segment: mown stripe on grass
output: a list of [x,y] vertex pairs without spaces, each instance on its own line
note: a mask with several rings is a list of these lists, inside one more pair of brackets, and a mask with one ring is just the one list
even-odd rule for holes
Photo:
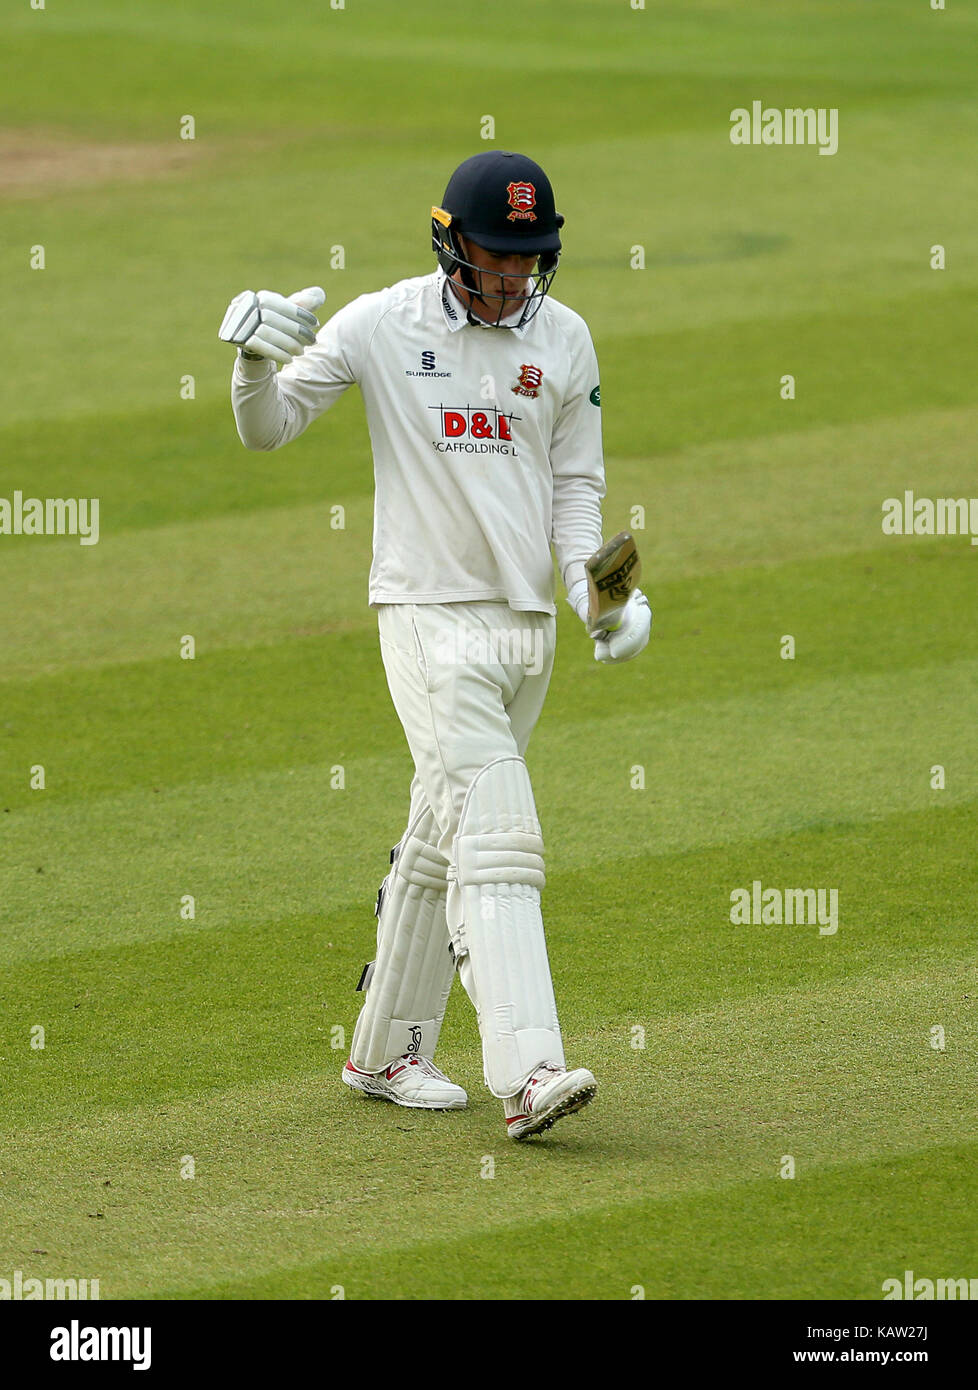
[[[180,659],[179,623],[170,630],[162,659],[67,668],[28,680],[0,682],[5,717],[0,739],[5,761],[0,786],[5,805],[38,811],[44,803],[31,793],[24,770],[41,762],[54,799],[102,796],[131,788],[162,787],[320,759],[330,764],[369,755],[397,755],[404,743],[390,700],[371,611],[363,621],[324,618],[304,628],[268,614],[243,647],[215,631],[221,615],[213,613],[212,632],[196,631],[194,660]],[[961,620],[974,591],[973,558],[949,548],[910,546],[771,568],[717,572],[693,588],[687,583],[650,585],[656,615],[651,648],[627,669],[596,665],[588,639],[566,607],[560,610],[557,665],[538,735],[544,743],[556,726],[594,719],[610,730],[618,720],[682,716],[682,707],[701,701],[797,698],[805,687],[843,686],[859,679],[939,681],[949,665],[978,657],[978,626]],[[625,757],[634,746],[626,721],[623,742],[609,745]],[[978,708],[978,694],[964,697],[959,714]],[[792,660],[781,657],[786,635],[794,644]]]
[[[978,1028],[970,1004],[978,978],[966,941],[936,941],[914,953],[889,951],[881,932],[875,960],[867,952],[852,971],[825,977],[814,960],[796,988],[760,976],[750,993],[728,992],[707,963],[713,934],[691,932],[686,942],[668,941],[653,971],[623,954],[621,996],[607,993],[608,971],[589,973],[586,943],[561,944],[554,961],[568,1051],[603,1077],[621,1134],[652,1160],[664,1136],[681,1143],[680,1128],[692,1120],[713,1132],[716,1162],[733,1141],[752,1142],[754,1117],[808,1132],[834,1096],[838,1121],[865,1135],[887,1126],[892,1110],[912,1132],[929,1133],[937,1122],[967,1127]],[[21,1126],[20,1144],[49,1143],[52,1125],[104,1130],[151,1122],[139,1108],[174,1107],[187,1125],[199,1100],[229,1113],[252,1088],[271,1106],[312,1103],[318,1080],[328,1080],[327,1110],[346,1098],[336,1079],[346,1053],[331,1031],[339,1025],[348,1037],[361,1002],[354,992],[359,944],[310,918],[248,925],[207,939],[181,939],[73,958],[67,977],[56,962],[8,974],[3,1034],[8,1076],[5,1101],[8,1124]],[[472,1011],[458,989],[445,1026],[444,1055],[489,1109],[478,1113],[491,1124],[497,1108],[482,1089],[480,1056]],[[673,1008],[667,972],[683,944],[703,973],[698,1007]],[[30,1029],[37,1020],[46,1024],[45,1048],[30,1047]],[[767,950],[771,934],[754,929],[749,949]],[[944,1027],[946,1051],[933,1048],[932,1025]],[[647,1030],[643,1049],[633,1046],[636,1021]],[[880,1092],[876,1106],[863,1106],[874,1088]]]
[[[67,1106],[46,1088],[39,1070],[66,1072],[63,1050],[35,1054],[34,1123],[4,1139],[3,1255],[17,1264],[28,1240],[85,1269],[99,1259],[108,1296],[127,1296],[148,1285],[247,1276],[271,1262],[344,1261],[352,1247],[383,1259],[419,1237],[481,1239],[503,1226],[518,1234],[532,1213],[559,1219],[570,1205],[574,1229],[636,1198],[681,1200],[753,1178],[780,1188],[783,1157],[794,1157],[799,1192],[827,1165],[899,1161],[922,1150],[972,1143],[975,1025],[969,1001],[976,979],[950,960],[938,968],[784,992],[775,1010],[767,997],[661,1018],[644,1052],[604,1035],[570,1034],[569,1043],[599,1077],[600,1096],[588,1110],[535,1144],[516,1146],[504,1137],[500,1105],[481,1088],[476,1047],[452,1037],[441,1061],[470,1091],[471,1110],[450,1115],[416,1114],[349,1095],[338,1081],[339,1057],[320,1042],[318,1063],[292,1034],[265,1035],[274,1055],[247,1083],[234,1068],[235,1020],[212,1017],[204,999],[183,1029],[197,1044],[196,1065],[152,1039],[152,1020],[141,1025],[146,1055],[139,1069],[120,1080],[121,1109],[93,1093],[83,1106],[84,1076],[74,1070],[75,1094]],[[947,1020],[948,1051],[931,1048],[925,1026],[938,1012]],[[654,1231],[637,1235],[628,1248],[655,1247]],[[194,1180],[180,1177],[185,1155],[195,1159]],[[495,1180],[480,1177],[487,1154],[495,1163]],[[962,1175],[961,1191],[976,1183],[974,1168]],[[817,1230],[821,1211],[808,1213]]]
[[[795,685],[787,668],[783,689],[655,708],[653,666],[623,672],[614,695],[617,705],[596,741],[594,719],[549,719],[538,731],[528,753],[546,836],[552,843],[579,847],[570,854],[579,863],[605,845],[632,845],[636,857],[795,832],[812,826],[871,820],[899,811],[972,801],[978,792],[978,723],[974,720],[978,662],[967,660],[945,664],[939,677],[940,701],[935,700],[935,673],[932,669],[845,676]],[[931,788],[933,766],[944,766],[947,784],[940,792]],[[582,815],[580,786],[593,788]],[[607,672],[582,674],[581,681],[598,679]]]
[[913,415],[792,430],[786,418],[783,432],[744,440],[693,445],[662,457],[611,456],[607,462],[608,495],[603,508],[608,527],[631,520],[636,503],[645,508],[636,535],[642,550],[646,588],[655,596],[655,586],[731,568],[751,569],[877,552],[880,560],[920,548],[974,560],[968,535],[929,538],[886,535],[883,530],[883,501],[913,491],[915,498],[968,498],[975,493],[974,437],[978,429],[978,410],[969,407],[951,410],[923,410]]
[[[373,632],[376,618],[366,603],[372,509],[369,461],[332,487],[334,458],[350,459],[350,446],[329,417],[286,458],[242,454],[243,482],[232,457],[214,465],[207,484],[184,487],[176,474],[156,468],[153,485],[133,489],[132,466],[93,472],[90,484],[102,495],[101,538],[97,547],[43,538],[5,538],[0,563],[4,586],[22,597],[0,613],[3,680],[55,673],[63,667],[104,665],[171,655],[185,632],[193,633],[204,657],[221,648],[262,644],[310,627],[326,632],[338,627]],[[667,586],[733,569],[745,570],[761,604],[781,590],[772,573],[780,565],[787,583],[801,563],[832,560],[818,581],[813,566],[802,573],[805,592],[815,581],[826,587],[826,622],[849,610],[853,575],[844,567],[864,556],[867,569],[881,564],[899,582],[902,564],[927,555],[964,566],[976,558],[967,536],[895,537],[882,533],[882,502],[911,488],[917,497],[968,497],[973,489],[972,446],[978,411],[963,409],[754,438],[746,443],[691,446],[665,458],[610,458],[604,515],[607,532],[630,522],[637,503],[646,511],[638,535],[658,629],[699,599],[738,602],[747,628],[755,616],[736,591]],[[931,606],[943,602],[924,575],[917,595],[909,570],[898,595],[890,579],[857,577],[856,596],[878,589],[878,602],[900,598],[899,621],[870,618],[886,632],[902,633],[932,621]],[[39,495],[72,495],[76,485],[57,472],[35,486]],[[148,422],[138,415],[129,420],[137,439]],[[336,505],[343,506],[342,528],[334,527]],[[830,599],[833,576],[842,594]],[[962,637],[975,626],[961,622]]]
[[[977,796],[978,728],[973,716],[978,662],[962,661],[941,668],[942,704],[934,702],[934,668],[793,685],[786,669],[785,689],[651,710],[639,684],[618,681],[618,712],[603,721],[601,745],[594,743],[594,721],[551,717],[536,733],[528,755],[548,846],[566,868],[590,865],[605,852],[632,859],[875,819],[901,811],[966,805]],[[91,796],[84,771],[73,786],[61,784],[56,756],[47,766],[48,791],[19,791],[8,780],[2,814],[4,853],[2,918],[7,952],[76,948],[95,929],[116,939],[173,929],[183,893],[197,896],[203,920],[219,925],[265,901],[273,883],[283,912],[314,911],[336,891],[345,902],[351,883],[372,883],[403,828],[411,766],[407,750],[370,758],[343,724],[323,762],[311,765],[286,757],[274,771],[263,768],[260,733],[256,731],[251,766],[201,782],[201,765],[189,761],[178,783],[171,750],[164,761],[168,779],[154,780],[162,768],[148,748],[139,787]],[[946,769],[946,788],[933,790],[931,767]],[[344,768],[344,787],[334,786],[334,768]],[[581,786],[591,789],[582,817]]]
[[[617,454],[657,455],[692,444],[784,433],[789,422],[796,430],[867,421],[917,411],[972,406],[978,397],[978,348],[967,337],[967,325],[975,319],[978,291],[968,288],[894,295],[886,302],[850,313],[833,310],[764,317],[648,336],[612,336],[603,347],[602,370],[606,378],[619,382],[626,412],[609,435],[609,447]],[[796,378],[796,397],[788,403],[780,397],[781,378],[786,372]],[[650,383],[654,383],[654,399],[669,405],[642,411],[635,402],[649,397]],[[635,377],[634,362],[642,361],[645,377]],[[902,343],[899,357],[891,351],[894,341]],[[760,381],[769,383],[767,391],[759,392]]]
[[978,1255],[972,1218],[977,1150],[975,1144],[945,1144],[904,1155],[889,1154],[799,1174],[792,1181],[768,1176],[664,1201],[644,1197],[625,1204],[541,1219],[531,1208],[505,1229],[435,1241],[420,1233],[414,1241],[381,1254],[351,1246],[315,1263],[280,1266],[248,1279],[161,1287],[148,1297],[188,1299],[332,1299],[404,1300],[677,1300],[881,1300],[886,1279],[904,1280],[906,1269],[931,1280],[972,1277]]

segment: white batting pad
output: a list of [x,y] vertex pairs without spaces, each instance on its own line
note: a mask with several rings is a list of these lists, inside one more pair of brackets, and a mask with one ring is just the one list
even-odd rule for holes
[[540,892],[545,882],[542,839],[526,763],[516,755],[494,760],[479,771],[466,793],[455,843],[454,883],[449,872],[449,926],[462,980],[473,997],[479,1017],[486,1084],[495,1097],[514,1095],[543,1061],[565,1064],[540,909]]
[[398,848],[390,871],[381,888],[378,903],[377,957],[369,978],[365,1002],[357,1022],[351,1048],[352,1065],[363,1071],[379,1071],[399,1056],[410,1053],[433,1058],[455,970],[446,923],[447,860],[433,847],[439,833],[430,808],[424,809],[409,826]]

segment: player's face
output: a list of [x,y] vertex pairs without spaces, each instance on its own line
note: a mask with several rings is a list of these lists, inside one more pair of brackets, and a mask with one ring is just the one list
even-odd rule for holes
[[[473,298],[470,305],[472,312],[478,317],[494,323],[499,318],[505,318],[521,309],[525,303],[530,291],[529,278],[537,263],[537,254],[521,255],[510,252],[491,252],[461,236],[459,239],[464,256],[477,268],[476,283],[486,303]],[[461,272],[457,270],[453,278],[461,284]],[[500,298],[504,301],[500,313]]]

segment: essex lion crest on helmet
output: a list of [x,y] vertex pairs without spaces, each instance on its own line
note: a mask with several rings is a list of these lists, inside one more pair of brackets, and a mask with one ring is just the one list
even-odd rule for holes
[[507,216],[507,220],[511,221],[520,220],[528,220],[537,221],[536,214],[533,210],[536,205],[536,187],[531,183],[523,180],[510,182],[507,187],[508,203],[512,210]]

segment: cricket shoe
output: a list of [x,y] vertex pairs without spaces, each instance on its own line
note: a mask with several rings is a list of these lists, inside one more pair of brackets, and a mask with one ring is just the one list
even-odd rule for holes
[[374,1073],[359,1070],[348,1060],[343,1070],[342,1080],[350,1087],[372,1097],[388,1100],[407,1108],[448,1109],[467,1107],[467,1094],[461,1087],[452,1082],[427,1058],[406,1054],[391,1062],[384,1070]]
[[509,1138],[517,1140],[525,1138],[548,1129],[559,1119],[580,1109],[592,1100],[598,1088],[594,1077],[587,1069],[568,1070],[547,1062],[535,1070],[520,1093],[503,1101]]

